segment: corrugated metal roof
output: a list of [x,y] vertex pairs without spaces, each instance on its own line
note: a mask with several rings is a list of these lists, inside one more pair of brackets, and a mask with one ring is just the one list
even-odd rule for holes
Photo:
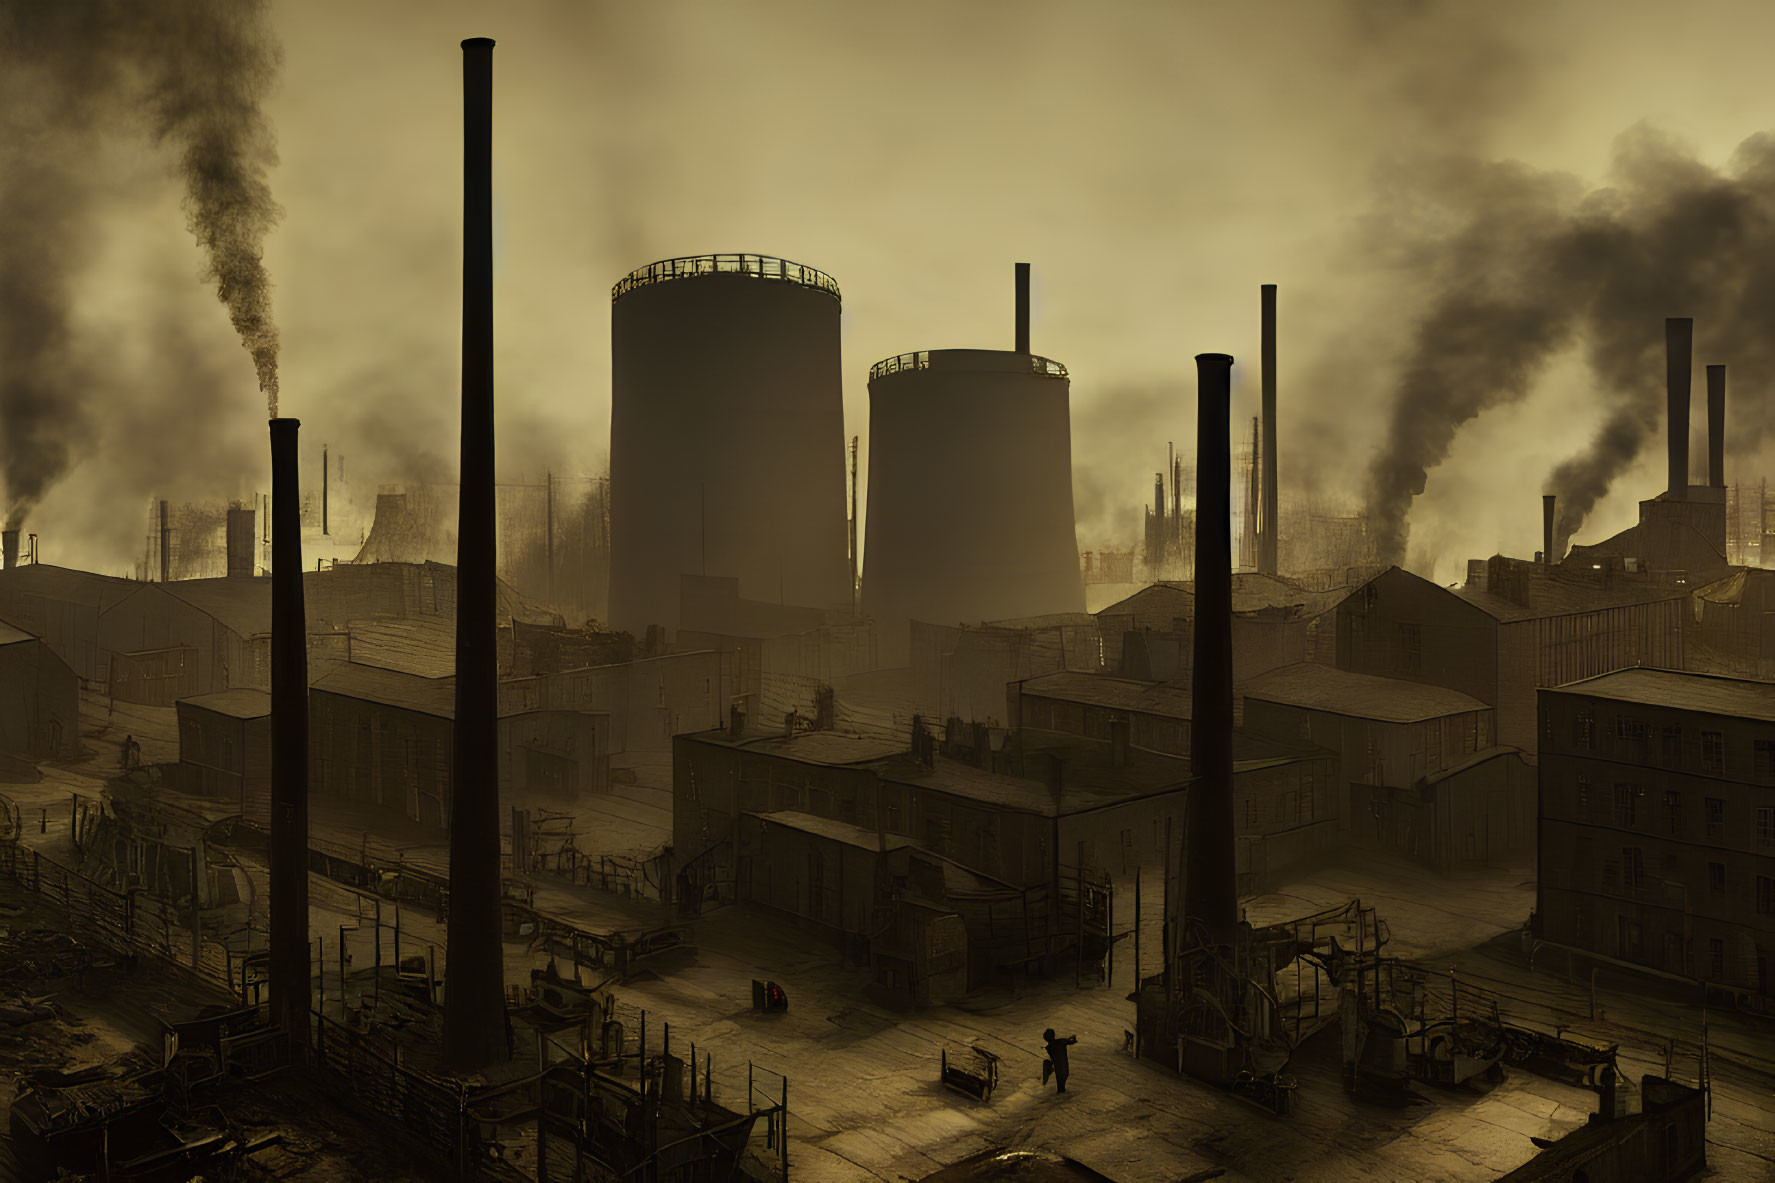
[[835,819],[824,818],[798,811],[784,810],[765,813],[752,813],[761,821],[772,823],[877,853],[911,845],[911,840],[897,835],[880,835],[876,831]]
[[242,638],[270,635],[271,629],[271,580],[269,576],[177,580],[155,586],[204,612]]
[[1556,616],[1571,615],[1687,597],[1683,594],[1654,584],[1632,584],[1617,582],[1610,586],[1602,587],[1530,573],[1525,585],[1529,603],[1523,606],[1469,584],[1453,591],[1456,596],[1504,623]]
[[1435,784],[1501,757],[1513,756],[1521,760],[1524,754],[1520,749],[1505,745],[1495,745],[1478,751],[1456,764],[1426,776],[1423,781],[1428,784]]
[[1357,718],[1400,723],[1417,722],[1467,712],[1491,709],[1478,700],[1455,690],[1415,682],[1355,673],[1316,663],[1299,663],[1260,675],[1245,685],[1244,698],[1307,708]]
[[736,739],[728,736],[723,729],[701,733],[697,739],[716,745],[737,748],[818,764],[843,766],[864,764],[898,755],[906,751],[910,742],[910,731],[904,740],[888,740],[832,731],[802,732],[788,739],[779,734],[762,736],[751,734]]
[[39,595],[52,600],[96,606],[103,611],[146,585],[134,580],[102,575],[45,564],[26,564],[21,566],[0,571],[0,591]]
[[430,678],[449,678],[455,674],[455,618],[453,613],[446,616],[432,616],[392,620],[355,620],[348,623],[350,659],[353,663],[379,667]]
[[1160,682],[1151,682],[1087,673],[1064,671],[1028,679],[1020,683],[1023,693],[1031,696],[1185,720],[1191,719],[1192,697],[1188,689]]
[[263,691],[250,688],[238,688],[207,694],[194,696],[179,700],[177,706],[188,706],[239,719],[253,719],[269,716],[271,710],[270,695]]
[[1775,683],[1650,668],[1631,668],[1574,682],[1549,691],[1692,711],[1728,717],[1775,722]]
[[4,646],[38,639],[34,635],[4,622],[0,620],[0,646]]
[[314,684],[313,689],[348,698],[377,703],[445,719],[454,718],[454,678],[431,678],[352,662],[346,663]]
[[[1235,613],[1251,613],[1276,608],[1297,608],[1301,616],[1310,619],[1334,608],[1351,592],[1349,588],[1320,591],[1309,590],[1286,578],[1253,572],[1240,572],[1231,576],[1232,608]],[[1192,581],[1161,581],[1148,586],[1100,611],[1097,616],[1133,615],[1139,627],[1168,627],[1173,619],[1194,619],[1194,586]]]

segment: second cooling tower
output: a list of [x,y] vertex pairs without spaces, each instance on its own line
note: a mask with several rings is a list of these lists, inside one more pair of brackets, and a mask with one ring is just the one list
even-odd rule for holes
[[869,372],[870,416],[867,522],[862,583],[863,610],[877,620],[882,661],[894,664],[906,660],[911,619],[945,626],[1085,610],[1075,531],[1070,450],[1069,380],[1062,364],[1025,353],[982,350],[943,350],[897,356],[879,363]]
[[742,598],[813,607],[848,607],[851,601],[846,517],[839,288],[829,275],[790,261],[754,255],[709,255],[661,261],[631,273],[613,288],[610,615],[614,626],[638,633],[651,623],[678,628],[680,580],[685,575],[737,577]]

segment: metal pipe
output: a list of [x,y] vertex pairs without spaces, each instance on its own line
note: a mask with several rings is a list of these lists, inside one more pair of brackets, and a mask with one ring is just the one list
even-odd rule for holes
[[1030,263],[1016,263],[1015,268],[1015,352],[1022,354],[1030,354]]
[[1272,575],[1278,574],[1278,514],[1276,388],[1276,284],[1261,285],[1262,434],[1261,467],[1262,478],[1258,567],[1261,573]]
[[461,459],[457,576],[457,643],[450,823],[450,905],[448,913],[444,1053],[450,1066],[471,1072],[510,1058],[505,1031],[500,885],[500,839],[496,721],[496,527],[494,426],[492,175],[492,39],[464,40],[464,236]]
[[298,419],[271,419],[273,546],[272,611],[272,736],[273,751],[269,853],[270,862],[271,992],[273,1018],[288,1036],[293,1061],[299,1064],[306,1055],[311,994],[308,892],[308,806],[309,720],[298,457]]
[[328,499],[329,493],[330,460],[328,450],[323,446],[322,520],[322,531],[323,535],[329,534],[329,503]]
[[1195,535],[1195,602],[1191,737],[1192,780],[1186,800],[1184,922],[1201,926],[1210,944],[1229,948],[1235,940],[1237,916],[1232,792],[1233,671],[1231,641],[1230,371],[1235,359],[1228,354],[1202,354],[1198,356],[1198,447]]
[[1667,369],[1668,461],[1669,484],[1667,499],[1686,499],[1689,483],[1689,430],[1693,329],[1693,318],[1666,318]]
[[1722,490],[1725,486],[1724,470],[1726,367],[1723,363],[1706,365],[1708,408],[1708,485]]
[[168,502],[164,499],[159,502],[159,554],[160,582],[165,583],[170,581],[170,569],[168,511]]

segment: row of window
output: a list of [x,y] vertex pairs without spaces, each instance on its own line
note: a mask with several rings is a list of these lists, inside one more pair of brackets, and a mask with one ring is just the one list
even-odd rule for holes
[[[1698,749],[1692,753],[1686,750],[1683,728],[1677,724],[1659,727],[1659,765],[1672,769],[1696,769],[1703,775],[1722,776],[1729,770],[1724,732],[1717,730],[1700,730]],[[1615,732],[1617,746],[1626,746],[1641,762],[1650,763],[1651,728],[1646,722],[1625,716],[1617,716]],[[1775,783],[1775,739],[1753,740],[1752,765],[1755,779]],[[1594,751],[1598,748],[1596,718],[1590,712],[1581,712],[1574,721],[1574,743],[1581,751]]]
[[[1589,776],[1580,775],[1576,780],[1575,803],[1577,816],[1593,820],[1606,808],[1612,824],[1622,828],[1660,828],[1669,835],[1680,837],[1685,834],[1685,795],[1680,790],[1664,790],[1659,816],[1655,819],[1647,813],[1645,786],[1639,784],[1615,782],[1611,798],[1606,803],[1596,797]],[[1725,836],[1728,812],[1726,798],[1704,797],[1702,801],[1706,837],[1716,838]],[[1775,845],[1775,807],[1757,807],[1747,821],[1753,822],[1756,841],[1762,845]]]
[[[1645,887],[1645,871],[1643,849],[1639,847],[1624,847],[1621,851],[1622,857],[1618,869],[1613,865],[1605,868],[1603,882],[1605,886],[1636,890]],[[1759,875],[1755,879],[1755,908],[1759,915],[1775,915],[1775,878]],[[1709,895],[1725,895],[1727,891],[1727,867],[1723,862],[1709,861],[1707,865],[1707,890]],[[1667,860],[1667,871],[1675,872],[1674,857]]]

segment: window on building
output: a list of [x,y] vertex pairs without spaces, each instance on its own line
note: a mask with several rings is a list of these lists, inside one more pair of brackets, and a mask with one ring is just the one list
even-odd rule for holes
[[1643,792],[1643,788],[1637,785],[1617,783],[1615,787],[1615,816],[1616,824],[1625,828],[1633,828],[1637,822],[1637,799]]
[[1667,833],[1677,835],[1681,833],[1681,814],[1682,794],[1675,790],[1665,790],[1664,799]]
[[1766,781],[1775,780],[1775,740],[1755,740],[1754,745],[1754,757],[1755,775],[1757,779]]
[[1399,625],[1400,639],[1401,669],[1408,673],[1420,673],[1422,668],[1422,648],[1421,625],[1413,623],[1403,623]]
[[1708,942],[1709,954],[1709,979],[1717,981],[1723,980],[1725,976],[1725,947],[1723,938],[1710,938]]
[[1298,722],[1298,738],[1304,741],[1310,741],[1312,737],[1311,732],[1311,716],[1304,712],[1300,715]]
[[1775,878],[1767,876],[1758,876],[1756,880],[1756,907],[1759,914],[1775,914]]
[[1623,848],[1623,886],[1630,889],[1636,889],[1643,886],[1644,876],[1643,857],[1641,847]]
[[1775,808],[1764,807],[1757,809],[1756,835],[1759,845],[1768,845],[1775,842]]
[[1579,775],[1576,781],[1576,815],[1581,818],[1587,818],[1590,806],[1590,781],[1588,776]]
[[1725,820],[1725,800],[1720,798],[1706,798],[1706,832],[1708,836],[1713,837],[1719,836],[1723,831]]
[[1648,728],[1644,722],[1622,716],[1617,718],[1617,736],[1619,740],[1634,742],[1644,742],[1648,735]]
[[1595,720],[1592,714],[1587,710],[1580,713],[1575,719],[1574,743],[1581,750],[1589,751],[1595,749]]
[[1725,864],[1718,862],[1708,862],[1708,879],[1710,894],[1724,894],[1726,890],[1726,869]]
[[1664,726],[1662,730],[1662,761],[1665,767],[1678,768],[1682,766],[1682,732],[1680,726]]
[[1257,806],[1254,797],[1247,796],[1245,800],[1245,831],[1254,833],[1257,829]]
[[1724,740],[1723,733],[1715,731],[1702,731],[1701,736],[1701,769],[1703,774],[1717,776],[1722,775],[1724,771]]

